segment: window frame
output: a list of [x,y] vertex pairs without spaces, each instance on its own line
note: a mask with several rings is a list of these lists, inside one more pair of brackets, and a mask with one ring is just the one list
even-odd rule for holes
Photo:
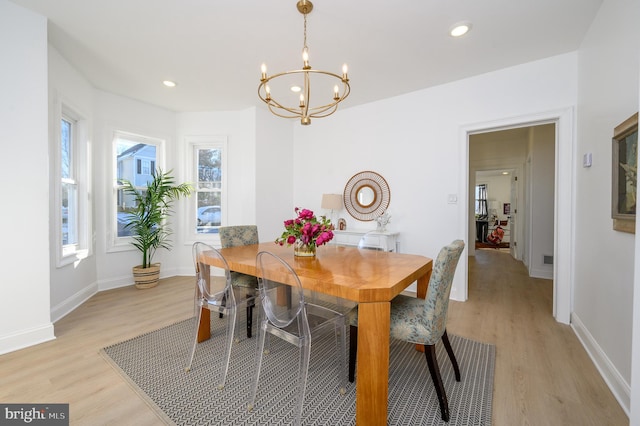
[[[54,223],[53,238],[55,246],[55,267],[60,268],[90,256],[92,252],[90,241],[91,217],[91,207],[89,202],[91,185],[89,157],[90,153],[89,122],[88,117],[60,96],[56,96],[54,103],[54,114],[53,137],[55,148],[53,171],[54,176],[53,185],[52,207]],[[75,213],[69,208],[67,216],[75,215],[75,223],[76,243],[63,244],[63,227],[62,202],[63,182],[74,185],[76,194]],[[71,124],[70,149],[70,177],[62,178],[62,119]]]
[[[488,196],[487,198],[488,190],[488,185],[485,183],[477,183],[475,187],[475,213],[476,217],[488,217],[489,212],[488,205]],[[484,213],[481,211],[484,210]]]
[[210,233],[197,233],[197,227],[198,193],[202,191],[198,189],[198,160],[197,151],[203,149],[221,149],[221,182],[220,189],[221,215],[221,222],[220,226],[225,226],[227,217],[228,193],[227,176],[228,178],[228,140],[227,136],[221,135],[214,135],[212,136],[185,136],[185,144],[189,151],[187,169],[194,187],[194,193],[191,198],[188,210],[189,220],[186,221],[188,228],[186,233],[191,241],[214,240],[219,240],[219,235],[218,230]]
[[111,182],[112,182],[109,199],[109,214],[108,243],[107,252],[115,252],[136,250],[131,243],[133,241],[131,236],[118,237],[117,209],[118,191],[123,185],[118,185],[118,154],[117,149],[118,141],[121,139],[155,146],[156,150],[154,169],[160,168],[164,170],[164,154],[167,139],[162,137],[146,135],[119,129],[113,129],[111,132]]

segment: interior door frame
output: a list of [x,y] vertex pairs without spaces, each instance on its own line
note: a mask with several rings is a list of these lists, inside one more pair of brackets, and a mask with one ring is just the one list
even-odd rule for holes
[[[558,322],[570,324],[573,301],[574,241],[574,227],[572,219],[575,209],[574,183],[572,178],[574,170],[575,134],[575,114],[573,106],[565,109],[554,110],[492,121],[460,126],[459,138],[464,164],[461,168],[462,172],[461,180],[463,188],[461,197],[464,214],[461,215],[460,224],[466,238],[469,234],[469,222],[468,218],[470,193],[469,182],[469,136],[476,133],[505,130],[513,128],[555,123],[555,170],[556,176],[554,192],[554,254],[553,277],[553,315]],[[468,256],[462,262],[464,282],[463,288],[456,292],[459,299],[465,301],[468,297]]]

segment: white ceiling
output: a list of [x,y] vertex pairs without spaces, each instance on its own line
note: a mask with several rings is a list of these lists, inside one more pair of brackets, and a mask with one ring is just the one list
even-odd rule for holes
[[[97,88],[177,111],[238,110],[261,104],[257,95],[261,63],[266,62],[270,73],[301,68],[303,17],[296,9],[295,0],[10,0],[49,18],[50,43]],[[343,62],[348,64],[352,91],[343,108],[394,96],[506,67],[576,50],[601,5],[602,0],[386,0],[315,0],[313,12],[308,16],[308,43],[312,68],[340,73]],[[448,29],[458,21],[470,21],[473,27],[470,33],[457,40],[449,36]],[[177,81],[177,88],[167,89],[161,83],[165,78]]]

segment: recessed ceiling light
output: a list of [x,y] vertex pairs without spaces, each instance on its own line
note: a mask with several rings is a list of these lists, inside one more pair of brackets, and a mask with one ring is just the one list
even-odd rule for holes
[[163,83],[166,87],[174,87],[178,84],[173,81],[169,80],[164,80]]
[[292,92],[297,93],[301,91],[301,87],[296,85],[292,86],[291,85],[290,89]]
[[468,32],[471,28],[471,24],[468,22],[461,22],[452,26],[450,30],[450,35],[453,37],[458,37],[462,36]]
[[503,175],[507,175],[510,173],[507,171],[503,171],[502,173]]

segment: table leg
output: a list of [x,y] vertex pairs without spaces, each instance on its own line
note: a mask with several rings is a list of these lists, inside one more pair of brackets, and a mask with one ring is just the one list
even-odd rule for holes
[[201,318],[198,330],[198,337],[197,339],[198,343],[202,342],[209,339],[211,337],[210,332],[210,316],[211,310],[204,308],[202,308]]
[[[206,308],[201,308],[202,310],[200,322],[198,330],[197,342],[199,343],[209,339],[211,335],[210,332],[210,315],[211,311]],[[202,273],[203,276],[206,281],[206,285],[208,289],[211,289],[210,282],[210,266],[203,263],[199,263],[199,267],[203,268]]]
[[366,426],[387,425],[388,381],[389,368],[390,322],[390,302],[377,302],[375,303],[360,303],[358,307],[358,342],[357,365],[356,412],[356,425]]

